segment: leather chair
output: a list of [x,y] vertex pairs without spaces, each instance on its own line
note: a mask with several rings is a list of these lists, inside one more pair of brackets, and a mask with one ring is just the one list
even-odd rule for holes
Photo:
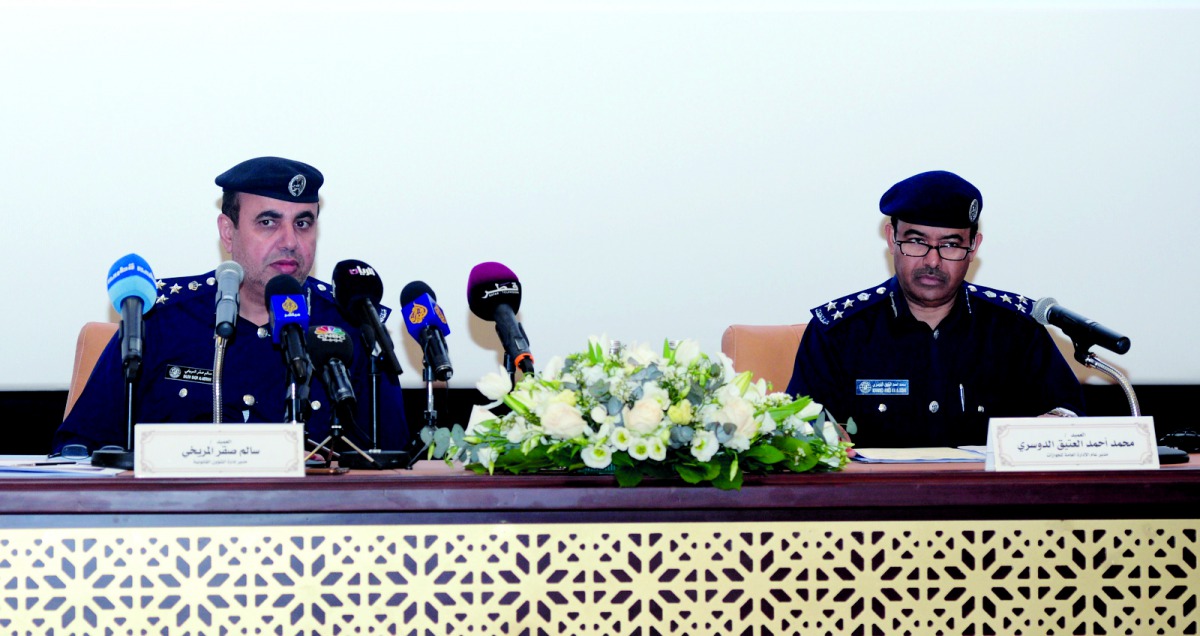
[[82,392],[101,353],[118,329],[120,324],[103,322],[88,322],[82,328],[78,337],[71,380],[64,415],[64,420],[70,412]]
[[777,392],[786,389],[791,377],[799,344],[807,323],[790,325],[732,325],[726,329],[722,337],[722,351],[733,360],[734,368],[739,372],[748,370],[754,372],[754,378],[765,378]]

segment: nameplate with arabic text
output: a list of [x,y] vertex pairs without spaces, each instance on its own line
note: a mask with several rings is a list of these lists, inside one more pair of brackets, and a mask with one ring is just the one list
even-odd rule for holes
[[301,477],[305,475],[304,454],[304,432],[301,424],[140,424],[135,427],[136,437],[134,463],[135,477]]
[[985,470],[1006,471],[1059,471],[1157,469],[1159,465],[1153,417],[992,418],[989,423]]

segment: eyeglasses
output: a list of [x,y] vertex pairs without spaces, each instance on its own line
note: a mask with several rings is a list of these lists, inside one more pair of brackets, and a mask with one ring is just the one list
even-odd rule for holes
[[[68,444],[63,446],[59,455],[63,459],[75,461],[80,461],[90,459],[91,453],[86,445],[78,444]],[[101,448],[100,450],[107,451],[125,451],[121,446],[109,445]]]
[[936,246],[930,245],[918,239],[913,239],[904,241],[895,241],[903,255],[911,257],[924,257],[932,250],[937,250],[940,258],[949,261],[963,261],[970,252],[974,251],[974,247],[969,247],[953,244],[947,244]]

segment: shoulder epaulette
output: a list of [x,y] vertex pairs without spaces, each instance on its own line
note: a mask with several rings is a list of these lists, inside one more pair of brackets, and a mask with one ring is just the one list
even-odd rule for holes
[[157,279],[155,283],[157,293],[156,306],[160,306],[179,303],[200,295],[203,290],[208,290],[210,297],[216,290],[215,271],[204,274],[182,277]]
[[1033,301],[1024,295],[986,287],[973,283],[965,283],[967,294],[968,304],[975,298],[1031,317],[1030,313]]
[[817,323],[827,328],[845,321],[849,318],[865,309],[889,298],[889,290],[885,283],[844,297],[832,300],[811,310],[812,316]]

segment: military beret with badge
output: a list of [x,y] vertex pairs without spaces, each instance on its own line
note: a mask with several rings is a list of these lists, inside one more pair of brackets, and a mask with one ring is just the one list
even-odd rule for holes
[[286,201],[309,203],[318,202],[318,191],[324,180],[322,173],[312,166],[301,162],[277,157],[259,157],[242,162],[218,176],[214,182],[226,192],[241,192]]
[[969,228],[977,223],[982,209],[982,196],[978,189],[960,176],[946,171],[931,171],[915,175],[893,185],[880,199],[880,209],[883,214],[911,224],[947,228]]

